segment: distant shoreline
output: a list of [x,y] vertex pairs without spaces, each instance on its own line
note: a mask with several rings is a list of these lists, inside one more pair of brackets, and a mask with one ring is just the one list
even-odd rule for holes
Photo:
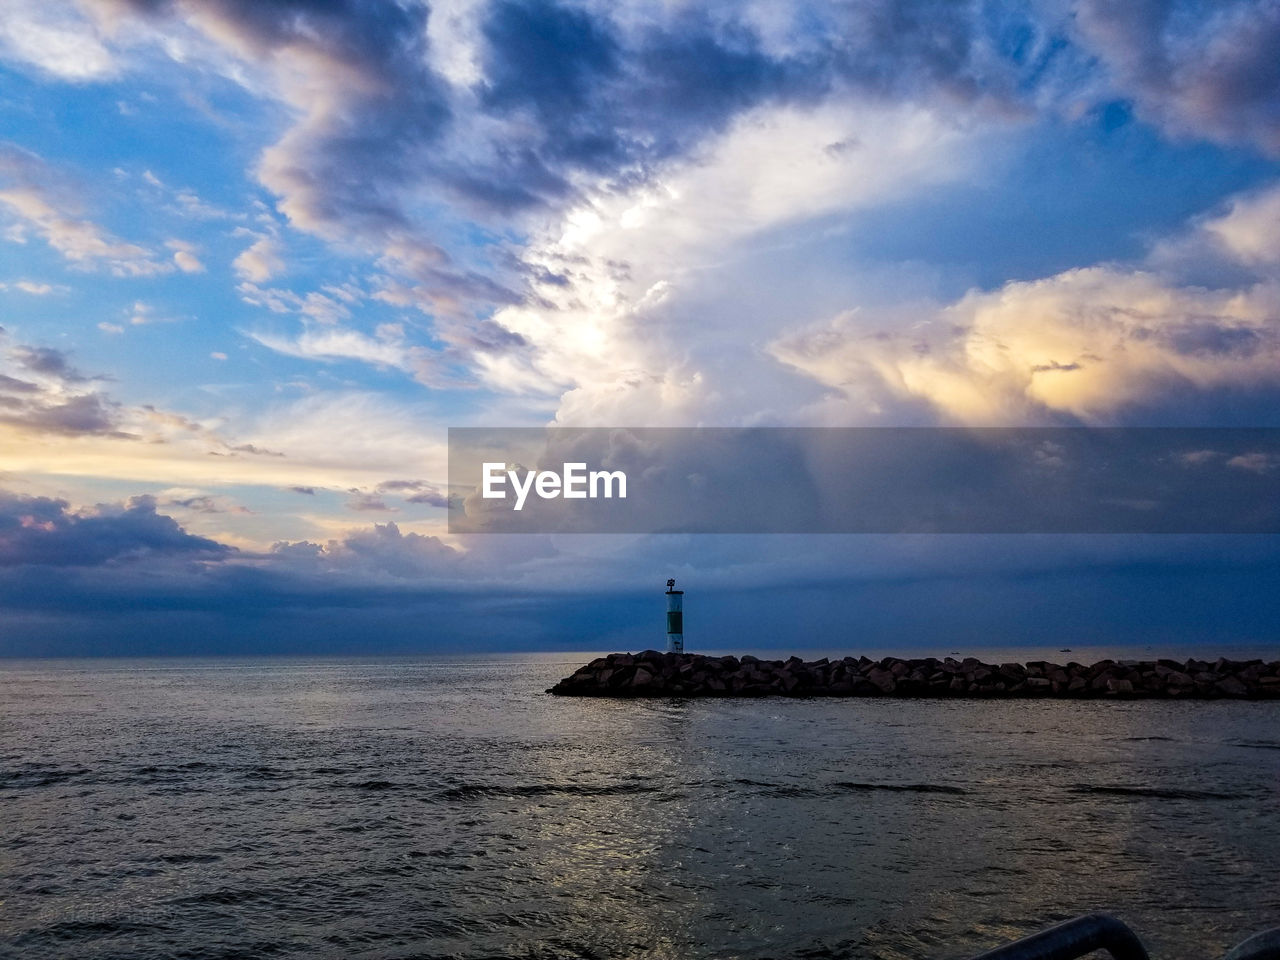
[[841,658],[767,660],[748,655],[714,657],[689,653],[663,653],[651,650],[639,654],[617,653],[595,659],[546,691],[555,695],[597,697],[764,697],[1049,698],[1072,699],[1280,699],[1280,660],[1134,660],[1101,660],[1092,664],[1039,662],[991,664],[974,658]]

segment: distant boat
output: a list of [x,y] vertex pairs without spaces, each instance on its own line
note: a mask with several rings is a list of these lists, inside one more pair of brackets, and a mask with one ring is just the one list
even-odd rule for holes
[[1071,648],[1061,648],[1059,652],[1072,652]]

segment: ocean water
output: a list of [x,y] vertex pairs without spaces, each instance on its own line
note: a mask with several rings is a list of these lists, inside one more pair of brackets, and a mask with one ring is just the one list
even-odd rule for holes
[[0,956],[77,958],[366,957],[662,958],[799,957],[961,958],[1075,914],[1104,909],[1129,922],[1157,958],[1213,958],[1247,934],[1280,923],[1280,710],[1278,702],[1157,702],[817,700],[615,701],[552,698],[542,691],[587,658],[578,654],[434,659],[42,662],[0,663]]

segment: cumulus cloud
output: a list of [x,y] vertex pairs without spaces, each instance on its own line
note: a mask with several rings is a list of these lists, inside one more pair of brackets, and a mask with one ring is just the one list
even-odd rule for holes
[[122,596],[134,610],[144,610],[154,601],[176,610],[235,610],[250,592],[268,607],[288,606],[304,595],[310,605],[327,596],[326,605],[355,606],[387,599],[379,591],[387,585],[406,595],[428,592],[463,577],[467,561],[464,554],[433,536],[403,531],[394,523],[376,524],[324,541],[281,541],[264,553],[248,553],[206,537],[193,535],[172,517],[157,511],[162,502],[196,513],[221,513],[224,505],[215,498],[183,496],[184,491],[135,496],[122,503],[104,503],[78,508],[63,499],[25,495],[0,490],[0,593],[28,608],[44,606],[39,597],[21,592],[40,568],[62,567],[58,589],[47,592],[50,609],[99,611],[116,608]]
[[73,510],[67,501],[42,497],[27,497],[0,491],[0,566],[35,565],[62,566],[93,566],[152,558],[221,559],[234,553],[233,549],[209,539],[188,534],[172,518],[157,513],[155,498],[147,496],[135,497],[123,506],[102,505],[82,511]]
[[395,523],[376,524],[321,543],[306,541],[279,541],[266,554],[251,554],[187,531],[172,517],[157,511],[160,505],[208,515],[238,510],[234,502],[193,489],[174,488],[155,495],[143,494],[119,503],[102,503],[77,509],[64,499],[24,495],[0,489],[0,567],[31,565],[94,567],[172,559],[248,564],[262,568],[316,575],[342,570],[358,577],[390,574],[398,578],[420,580],[457,574],[463,555],[436,537],[401,530]]
[[[770,337],[770,325],[790,322],[791,315],[761,317],[756,331],[714,304],[729,290],[768,283],[770,241],[759,239],[788,227],[852,213],[964,177],[980,145],[990,150],[999,145],[987,124],[958,121],[920,106],[866,102],[809,108],[769,109],[745,114],[705,147],[696,162],[671,166],[659,180],[569,209],[563,221],[530,242],[525,259],[542,267],[531,302],[499,309],[492,319],[523,342],[523,349],[475,354],[474,362],[482,383],[501,390],[558,398],[557,421],[568,424],[676,424],[750,416],[775,372],[749,340]],[[832,144],[850,143],[865,128],[880,134],[856,147],[832,150]],[[811,291],[798,288],[780,299],[793,311]]]
[[1242,289],[1214,290],[1177,285],[1147,271],[1096,267],[1070,271],[1038,281],[1010,283],[993,292],[974,291],[903,333],[877,328],[857,314],[842,314],[826,324],[778,339],[770,348],[775,357],[835,392],[846,417],[872,419],[886,407],[914,399],[928,403],[945,421],[990,425],[1038,422],[1059,417],[1087,423],[1110,423],[1135,409],[1163,408],[1172,417],[1190,398],[1228,389],[1280,389],[1280,285],[1259,284]]
[[[908,310],[906,318],[851,311],[776,339],[768,349],[776,358],[830,390],[835,398],[820,406],[830,416],[861,420],[900,416],[918,401],[946,420],[975,424],[1017,424],[1062,418],[1085,423],[1123,422],[1126,417],[1156,416],[1175,423],[1197,415],[1216,395],[1273,396],[1280,391],[1280,265],[1270,243],[1278,225],[1280,188],[1272,185],[1231,198],[1223,210],[1194,218],[1186,230],[1154,245],[1147,263],[1079,268],[1033,281],[1010,282],[992,291],[974,290],[948,306]],[[1212,261],[1232,269],[1235,282],[1207,287],[1183,278]]]
[[[342,328],[352,306],[318,291],[306,295],[265,287],[284,267],[275,235],[259,235],[234,261],[246,301],[336,329],[256,336],[274,351],[326,362],[343,357],[403,371],[434,387],[472,383],[559,402],[561,421],[631,419],[657,407],[676,419],[723,400],[728,385],[700,358],[661,342],[672,325],[694,311],[695,271],[719,269],[745,239],[964,177],[975,145],[999,153],[999,130],[1035,113],[1128,96],[1165,128],[1269,144],[1274,133],[1274,9],[1244,0],[1204,13],[1187,1],[1122,8],[1083,0],[1070,9],[998,10],[938,2],[779,3],[728,10],[694,5],[492,2],[469,5],[412,5],[292,0],[267,7],[244,0],[83,0],[107,32],[141,22],[173,52],[191,31],[238,66],[227,73],[291,106],[295,120],[262,155],[256,171],[294,227],[373,252],[382,271],[371,298],[424,313],[434,328],[431,347]],[[490,233],[471,249],[450,240],[475,222],[526,231],[522,245]],[[1224,242],[1269,249],[1261,224],[1224,223]],[[1107,69],[1106,83],[1093,76],[1098,61]]]
[[[388,277],[375,296],[394,305],[417,307],[440,327],[454,361],[473,367],[484,380],[535,390],[551,388],[552,380],[531,366],[524,334],[492,318],[492,308],[548,303],[543,284],[563,281],[565,265],[515,248],[502,234],[488,234],[477,251],[450,242],[460,229],[475,234],[470,221],[541,232],[548,218],[575,217],[616,195],[630,207],[669,188],[672,167],[687,171],[707,161],[703,150],[733,129],[744,150],[751,148],[743,127],[757,122],[756,147],[785,148],[802,115],[827,105],[799,134],[805,146],[833,118],[837,128],[818,147],[853,158],[847,169],[871,170],[865,124],[838,119],[864,102],[914,101],[919,115],[900,119],[916,136],[930,136],[919,120],[932,109],[954,113],[958,104],[1000,118],[1015,115],[1027,79],[1043,74],[1057,25],[1009,13],[983,20],[964,7],[936,3],[782,4],[733,12],[696,6],[533,3],[509,0],[462,6],[389,5],[350,0],[329,4],[293,0],[267,8],[244,0],[83,0],[109,31],[137,21],[170,40],[191,28],[254,75],[255,92],[268,92],[293,107],[297,119],[263,155],[256,171],[293,225],[328,239],[362,246],[377,253]],[[262,285],[280,271],[265,239],[238,256],[235,268],[249,284]],[[764,223],[769,212],[742,182],[745,218]],[[770,175],[804,185],[791,157],[781,157]],[[1022,37],[1016,57],[996,42],[991,32],[1016,31]],[[838,184],[820,163],[813,175],[830,190]],[[765,193],[778,205],[786,201],[774,183]],[[767,114],[779,110],[785,122],[770,124]],[[673,233],[697,220],[683,215]],[[710,175],[691,187],[716,183]],[[803,205],[782,216],[804,215]]]
[[376,524],[371,528],[352,532],[341,539],[332,539],[322,544],[307,541],[277,543],[272,549],[273,558],[286,564],[292,569],[312,572],[335,571],[359,572],[363,574],[388,575],[396,579],[422,582],[434,579],[457,577],[462,571],[463,555],[436,537],[415,533],[402,533],[395,522]]

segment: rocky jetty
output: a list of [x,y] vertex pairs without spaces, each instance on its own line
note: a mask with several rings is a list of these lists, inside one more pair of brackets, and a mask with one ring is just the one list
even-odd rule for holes
[[638,654],[618,653],[598,658],[555,685],[548,693],[571,696],[618,697],[746,697],[761,696],[824,697],[857,696],[1002,698],[1041,697],[1088,699],[1251,699],[1280,698],[1280,662],[1214,660],[1104,660],[1088,665],[1072,662],[1062,665],[1043,661],[991,664],[974,659],[936,659],[870,658],[761,660],[753,656],[712,657],[696,654],[647,651]]

